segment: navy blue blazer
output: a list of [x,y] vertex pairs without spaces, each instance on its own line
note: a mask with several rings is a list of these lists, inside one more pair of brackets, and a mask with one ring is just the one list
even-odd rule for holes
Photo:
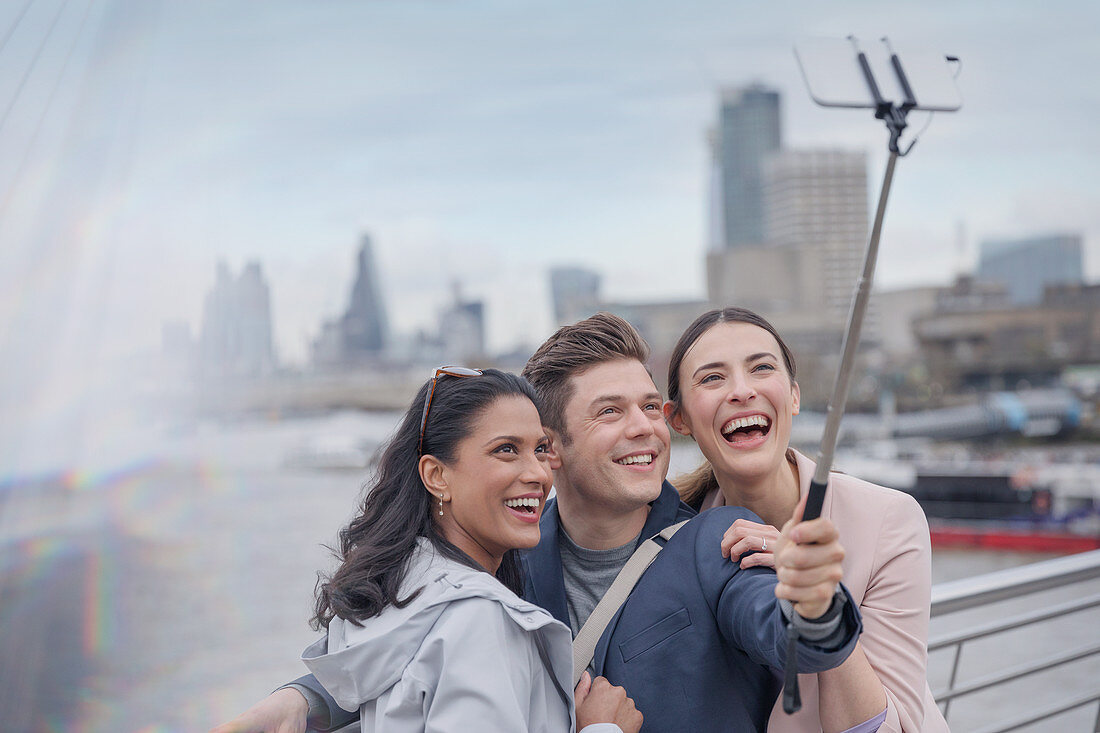
[[[781,688],[780,670],[786,665],[786,627],[774,593],[776,574],[768,568],[740,569],[738,564],[720,556],[720,540],[737,517],[761,521],[744,508],[720,507],[699,515],[680,501],[676,490],[666,481],[651,508],[640,542],[679,521],[696,517],[676,533],[649,567],[602,635],[593,656],[596,673],[625,688],[644,716],[643,733],[762,731]],[[526,579],[525,598],[545,608],[568,627],[569,621],[558,539],[559,516],[554,498],[543,509],[540,543],[522,557]],[[842,646],[827,651],[800,640],[798,650],[800,672],[811,673],[838,666],[853,649],[861,627],[855,604],[848,598],[841,620],[846,633]],[[328,705],[333,729],[355,718],[339,707],[311,674],[294,681],[320,694]]]
[[[524,598],[544,608],[565,625],[570,625],[560,552],[559,535],[560,520],[555,497],[545,504],[540,523],[540,541],[536,547],[524,553],[521,560],[525,578]],[[666,527],[696,516],[696,512],[680,500],[677,492],[669,482],[665,481],[660,495],[651,505],[650,512],[639,539],[638,544],[659,533]]]
[[[762,520],[744,508],[722,507],[705,512],[681,528],[647,569],[598,642],[594,656],[594,672],[625,688],[645,717],[642,730],[654,733],[741,731],[763,731],[782,684],[780,673],[786,662],[786,624],[774,593],[776,575],[770,568],[743,569],[720,554],[721,537],[738,516],[758,522]],[[569,623],[558,542],[559,515],[554,500],[543,510],[540,544],[525,556],[526,598],[549,610],[558,620]],[[811,673],[837,666],[850,654],[862,626],[855,605],[849,597],[843,611],[844,642],[839,648],[827,650],[799,641],[798,658],[800,672]],[[678,498],[675,489],[666,481],[660,496],[653,504],[641,537],[649,538],[668,526],[696,514]]]

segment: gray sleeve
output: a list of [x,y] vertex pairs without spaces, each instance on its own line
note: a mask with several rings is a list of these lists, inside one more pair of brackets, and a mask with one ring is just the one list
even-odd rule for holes
[[305,686],[295,683],[290,683],[277,689],[285,689],[290,688],[295,690],[302,694],[308,705],[308,710],[307,719],[311,725],[322,727],[327,727],[329,720],[329,711],[327,706],[323,697],[309,688]]
[[291,687],[301,693],[308,703],[307,724],[310,731],[328,731],[337,730],[359,719],[358,711],[347,711],[342,709],[320,683],[312,674],[307,674],[279,688]]
[[842,608],[848,599],[838,585],[830,608],[820,617],[816,619],[806,619],[794,611],[793,604],[785,599],[779,599],[781,610],[787,622],[797,630],[801,638],[818,646],[826,649],[839,646],[847,636],[842,626]]

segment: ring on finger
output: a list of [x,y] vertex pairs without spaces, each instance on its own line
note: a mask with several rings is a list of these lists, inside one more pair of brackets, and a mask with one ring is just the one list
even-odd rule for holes
[[761,551],[763,552],[767,550],[767,545],[766,538],[762,536],[761,541]]

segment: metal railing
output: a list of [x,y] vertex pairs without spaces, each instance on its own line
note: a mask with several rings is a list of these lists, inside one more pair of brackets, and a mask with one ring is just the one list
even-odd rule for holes
[[[1100,653],[1100,638],[1088,639],[1090,644],[962,682],[957,679],[964,646],[969,643],[1014,630],[1052,621],[1059,618],[1100,606],[1100,593],[1045,606],[1006,618],[929,638],[928,650],[930,654],[936,651],[954,649],[948,685],[933,692],[950,724],[950,705],[956,699],[1003,685],[1023,677],[1059,667]],[[1100,549],[937,585],[932,588],[931,616],[934,621],[956,613],[1100,578]],[[1008,733],[1094,703],[1100,703],[1100,681],[1093,690],[1039,706],[1016,718],[966,733]],[[339,732],[346,733],[360,730],[356,721]],[[1095,733],[1100,733],[1100,708],[1093,726]]]
[[[959,681],[959,669],[964,647],[969,643],[1014,630],[1037,625],[1100,606],[1100,593],[1064,601],[931,638],[928,644],[929,653],[954,649],[947,686],[933,692],[950,724],[951,702],[961,697],[1000,686],[1024,677],[1049,670],[1100,654],[1100,635],[1094,635],[1075,648],[1055,653],[963,682]],[[1019,598],[1100,578],[1100,550],[1097,550],[937,585],[932,590],[931,615],[934,620],[959,611],[984,607],[1000,601]],[[1064,700],[1035,708],[1015,718],[983,728],[981,733],[1007,733],[1072,710],[1100,702],[1100,682],[1091,691],[1069,696]],[[1099,704],[1093,730],[1100,733],[1100,706]]]

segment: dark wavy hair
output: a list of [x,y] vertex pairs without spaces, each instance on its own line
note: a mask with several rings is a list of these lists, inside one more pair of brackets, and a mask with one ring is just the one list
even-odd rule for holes
[[[316,629],[326,628],[336,615],[358,625],[363,620],[377,615],[389,606],[404,607],[418,595],[419,589],[403,599],[397,596],[419,536],[427,538],[441,555],[480,570],[481,566],[442,536],[432,518],[432,496],[420,478],[418,446],[424,402],[430,386],[430,379],[417,393],[397,429],[384,448],[374,478],[367,486],[359,513],[339,534],[339,549],[332,549],[341,562],[331,577],[320,576],[317,584],[314,614],[310,624]],[[466,438],[478,417],[500,398],[514,396],[527,397],[538,409],[541,405],[533,388],[523,377],[487,368],[481,376],[461,378],[444,375],[437,380],[423,440],[423,452],[449,464],[454,459],[459,443]],[[521,594],[523,586],[517,550],[510,550],[505,555],[495,576],[514,593]]]
[[[795,382],[796,366],[793,353],[773,325],[760,315],[748,309],[737,307],[710,310],[698,317],[683,333],[671,353],[668,374],[668,396],[674,412],[681,410],[680,377],[680,368],[689,349],[711,328],[720,323],[745,323],[762,328],[775,338],[790,380]],[[673,481],[685,503],[698,510],[707,493],[719,485],[709,462],[705,460],[699,467]]]

